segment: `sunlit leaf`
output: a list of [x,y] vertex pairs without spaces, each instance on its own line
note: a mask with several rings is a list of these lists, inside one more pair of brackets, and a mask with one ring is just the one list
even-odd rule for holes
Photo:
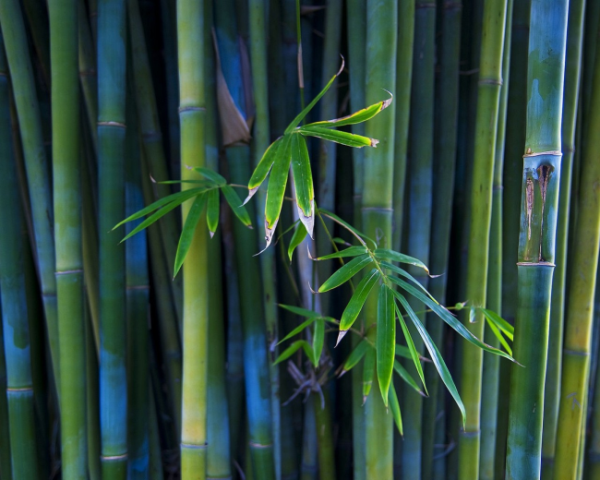
[[486,318],[487,318],[497,326],[512,342],[514,333],[514,327],[508,323],[508,322],[495,312],[491,310],[482,308],[481,310]]
[[336,345],[336,347],[349,329],[350,329],[360,313],[369,294],[379,278],[379,272],[375,269],[368,274],[364,276],[357,286],[341,317],[340,326],[340,330]]
[[365,122],[374,117],[392,103],[393,98],[390,93],[390,98],[372,105],[366,108],[357,111],[347,116],[335,119],[310,123],[305,126],[343,127],[344,126],[357,124]]
[[389,390],[388,399],[389,403],[392,414],[397,428],[401,436],[403,436],[403,427],[400,407],[397,395],[394,387],[392,383]]
[[207,192],[207,224],[211,237],[215,234],[219,221],[220,206],[219,199],[219,193],[217,189]]
[[375,147],[379,142],[378,140],[371,138],[347,132],[316,126],[302,126],[297,129],[298,132],[305,136],[310,136],[337,143],[354,148],[361,148],[366,146]]
[[502,334],[495,324],[486,317],[486,321],[489,327],[494,335],[498,340],[503,347],[504,347],[508,354],[512,356],[512,350],[511,348]]
[[284,138],[273,167],[269,180],[267,192],[265,212],[265,223],[267,247],[271,242],[282,208],[291,160],[290,151],[290,141],[289,136]]
[[198,195],[189,210],[184,224],[177,248],[174,269],[174,276],[178,273],[183,264],[192,242],[198,222],[204,209],[206,202],[206,195]]
[[396,336],[395,323],[395,305],[394,298],[389,288],[382,284],[379,291],[377,310],[377,330],[376,334],[377,370],[377,375],[383,401],[386,406],[388,401],[388,393],[392,377],[395,358],[395,340]]
[[349,280],[368,265],[372,263],[371,257],[367,255],[361,255],[361,256],[354,258],[335,272],[323,283],[319,289],[319,293],[323,293],[339,286]]
[[193,167],[192,169],[219,186],[227,185],[227,182],[225,178],[216,172],[210,169],[203,167]]
[[235,190],[229,185],[225,185],[220,188],[225,198],[231,209],[238,219],[247,227],[252,228],[252,225],[250,217],[246,209],[242,204],[239,196]]
[[317,318],[315,322],[313,337],[313,363],[316,369],[318,365],[321,354],[323,349],[325,333],[325,322],[322,318]]
[[302,243],[302,241],[306,238],[307,232],[305,227],[303,223],[299,223],[290,241],[288,249],[288,256],[291,263],[294,250]]
[[283,138],[279,138],[268,147],[255,169],[249,181],[248,185],[249,193],[247,197],[244,201],[244,205],[251,199],[266,178],[279,153],[279,148],[283,143]]
[[314,222],[315,218],[314,209],[314,193],[313,182],[306,140],[300,135],[292,135],[291,144],[291,149],[292,169],[295,188],[298,213],[300,220],[304,224],[309,235],[313,237]]
[[[396,313],[398,317],[404,337],[407,343],[410,356],[416,369],[425,391],[428,396],[427,387],[425,381],[424,372],[420,360],[420,354],[417,350],[409,330],[408,329],[401,313],[396,305]],[[395,291],[393,295],[397,296]]]

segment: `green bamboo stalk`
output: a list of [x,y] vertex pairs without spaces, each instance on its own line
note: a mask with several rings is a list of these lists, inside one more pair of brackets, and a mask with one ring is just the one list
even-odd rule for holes
[[92,319],[89,306],[86,310],[86,323],[85,334],[86,350],[86,385],[87,389],[86,394],[87,436],[87,447],[88,474],[90,480],[100,480],[101,476],[101,446],[99,392],[99,379],[98,356],[99,351],[95,342]]
[[578,457],[580,448],[582,448],[580,431],[585,429],[585,404],[588,392],[588,382],[590,350],[596,275],[598,264],[598,247],[600,240],[600,199],[597,185],[600,180],[600,163],[595,152],[597,142],[595,133],[600,126],[600,118],[594,111],[600,107],[600,50],[597,49],[589,118],[587,147],[582,156],[578,212],[573,245],[571,266],[576,274],[571,275],[568,281],[568,290],[563,355],[560,403],[556,441],[555,478],[577,478],[577,463],[573,459]]
[[49,341],[54,377],[58,394],[60,382],[57,305],[56,293],[54,237],[52,233],[53,217],[49,168],[46,158],[39,107],[36,101],[37,96],[29,54],[25,28],[19,2],[15,0],[7,0],[0,3],[0,23],[4,38],[8,63],[10,70],[24,153],[30,195],[36,250],[36,254]]
[[[140,13],[139,5],[136,0],[128,0],[129,28],[132,49],[134,88],[142,140],[147,164],[151,175],[159,181],[163,181],[169,178],[168,168],[158,116],[155,92],[151,76],[149,61]],[[165,215],[160,219],[159,224],[164,253],[169,273],[173,278],[173,269],[178,240],[178,231],[175,215]],[[177,276],[170,284],[177,314],[181,326],[181,294],[181,277]],[[155,184],[156,200],[171,193],[169,185],[157,183]]]
[[99,290],[100,294],[100,419],[102,439],[102,479],[125,479],[127,471],[127,381],[126,374],[125,269],[124,246],[118,242],[123,236],[121,227],[113,232],[113,227],[124,218],[125,186],[124,182],[126,67],[125,33],[126,6],[124,0],[100,0],[98,7],[98,104],[99,108],[98,123],[99,246],[100,274]]
[[[0,395],[0,477],[3,479],[12,480],[11,452],[10,441],[9,422],[8,401],[6,395]],[[0,392],[6,392],[7,386],[6,364],[4,352],[4,342],[2,328],[2,322],[0,322]]]
[[[440,50],[440,69],[435,101],[436,107],[436,132],[434,146],[432,201],[431,244],[437,246],[430,251],[429,266],[432,272],[440,273],[448,271],[450,247],[450,231],[451,227],[456,156],[459,73],[461,16],[462,2],[443,2]],[[439,403],[436,398],[441,394],[439,374],[433,365],[427,363],[424,367],[426,383],[431,398],[423,404],[422,478],[433,478],[436,429],[441,422],[437,420]],[[442,304],[446,303],[447,274],[429,281],[429,292]],[[434,343],[441,346],[443,342],[443,323],[429,314],[427,320],[427,328]],[[443,455],[437,462],[444,462]],[[400,244],[395,246],[399,252]],[[397,112],[401,109],[397,103]],[[402,203],[394,209],[401,208]]]
[[[350,105],[353,112],[365,107],[366,51],[365,45],[366,39],[366,7],[365,2],[358,0],[348,0],[347,5],[347,30],[352,33],[348,36],[350,91]],[[353,480],[364,480],[366,474],[364,417],[362,383],[363,375],[361,362],[351,371],[352,385],[352,431],[353,453]],[[364,149],[352,149],[353,161],[353,205],[354,209],[353,224],[356,228],[361,229],[362,211],[361,212],[362,201],[364,162]],[[364,135],[365,124],[357,124],[352,126],[352,132],[359,135]],[[352,339],[352,346],[356,347],[361,340],[356,334]],[[412,53],[412,44],[409,49]]]
[[[409,138],[411,163],[408,176],[410,180],[406,187],[408,192],[407,243],[407,253],[428,264],[430,251],[429,244],[431,228],[430,220],[432,212],[432,171],[434,128],[434,50],[436,5],[426,0],[418,0],[415,4],[415,23],[411,109]],[[423,402],[422,397],[413,390],[407,388],[400,391],[405,437],[402,446],[402,476],[407,479],[421,479],[422,451],[422,416]],[[409,271],[427,288],[427,276],[421,274],[420,268]],[[414,334],[415,344],[419,351],[424,350],[420,335]],[[417,374],[411,361],[405,362],[408,370]],[[422,310],[413,298],[411,305],[415,311]],[[421,320],[425,322],[425,313],[419,315]]]
[[[500,93],[502,81],[502,57],[506,12],[506,5],[505,1],[486,0],[484,4],[484,19],[482,37],[475,136],[473,177],[471,189],[471,208],[466,295],[472,307],[486,307],[486,295],[489,254],[490,225],[492,214],[492,195],[495,151]],[[479,470],[480,442],[481,389],[483,358],[483,351],[465,343],[463,347],[463,360],[461,372],[461,396],[465,404],[466,418],[459,442],[459,478],[466,479],[478,478]],[[467,319],[467,327],[477,338],[482,338],[485,322],[482,315],[478,313],[473,324]]]
[[[148,329],[149,307],[149,283],[148,274],[146,232],[140,232],[125,244],[126,276],[127,342],[128,408],[128,426],[127,435],[129,459],[127,477],[132,480],[147,479],[149,471],[149,432],[148,419],[150,414],[149,397],[149,341]],[[126,139],[125,189],[125,216],[131,215],[144,207],[144,201],[141,174],[141,164],[140,145],[134,102],[130,97],[127,103],[126,121],[129,128]],[[138,225],[141,221],[136,223],[132,222],[126,225],[126,234]]]
[[[599,379],[600,375],[600,369],[596,367],[595,378],[594,399],[590,399],[592,404],[592,410],[591,419],[589,427],[591,431],[591,436],[585,462],[585,479],[592,479],[597,478],[600,473],[600,383]],[[594,312],[595,317],[594,321],[596,326],[600,315],[600,282],[597,277],[596,282],[595,307]]]
[[[181,454],[181,470],[182,480],[195,479],[204,479],[206,475],[206,431],[208,323],[208,289],[207,228],[202,220],[197,229],[183,266],[183,376]],[[193,174],[185,166],[196,167],[205,165],[205,145],[204,126],[205,122],[204,51],[204,34],[205,22],[203,1],[182,0],[177,3],[177,17],[181,144],[181,180],[193,179]],[[190,207],[189,202],[182,207],[182,217],[185,222]],[[190,188],[192,184],[182,184],[182,190]]]
[[319,478],[328,478],[333,479],[337,478],[334,457],[333,426],[332,424],[330,400],[328,390],[323,390],[322,395],[316,394],[312,394],[314,404],[318,451],[319,473]]
[[93,151],[97,153],[97,148],[98,142],[96,125],[98,114],[97,83],[96,61],[93,41],[85,10],[85,0],[78,0],[78,36],[79,70],[81,89],[83,96],[93,147]]
[[[392,237],[393,194],[394,112],[386,110],[366,124],[366,135],[381,139],[377,149],[368,149],[365,154],[364,186],[362,208],[363,231],[373,238],[382,236],[381,247],[391,247]],[[369,53],[366,57],[366,84],[365,97],[367,106],[381,99],[381,88],[396,89],[396,52],[398,13],[396,3],[392,1],[376,0],[369,0],[367,4],[366,37],[366,48]],[[365,407],[366,478],[389,480],[393,479],[393,423],[391,414],[386,408],[381,397],[377,376],[375,376],[370,397],[367,401]],[[377,306],[377,297],[373,294],[364,306],[365,318],[376,318]],[[370,340],[375,340],[376,328],[371,328],[369,332]],[[385,69],[380,67],[386,65]]]
[[552,287],[548,359],[545,391],[542,448],[542,478],[549,479],[554,478],[554,461],[560,400],[560,394],[565,301],[566,266],[570,211],[572,166],[575,147],[575,131],[578,108],[582,53],[585,0],[571,0],[569,4],[569,18],[568,23],[562,132],[563,157],[561,167],[561,178],[558,213],[556,255],[556,267]]
[[[252,61],[252,83],[256,110],[253,135],[253,165],[256,166],[270,143],[269,90],[267,63],[267,3],[262,0],[258,1],[254,0],[248,3],[249,9],[250,41],[250,53]],[[263,299],[267,332],[267,340],[269,346],[275,344],[278,338],[278,316],[275,259],[275,249],[268,249],[260,255]],[[273,361],[278,354],[278,348],[269,351],[272,356],[269,363],[270,367],[271,401],[276,478],[281,478],[281,448],[282,436],[281,425],[280,380],[279,365],[273,365]],[[266,199],[266,190],[259,190],[257,197],[257,225],[261,225]]]
[[[34,412],[34,394],[32,386],[29,334],[23,257],[24,255],[21,231],[22,223],[18,186],[11,139],[8,75],[0,75],[0,158],[2,173],[0,177],[0,200],[2,204],[9,207],[0,209],[0,217],[3,227],[3,233],[0,237],[0,291],[2,306],[3,339],[6,364],[6,397],[8,405],[8,425],[10,436],[10,447],[12,478],[39,478]],[[6,63],[2,41],[0,36],[0,72],[6,72]]]
[[522,182],[521,213],[521,226],[519,240],[518,285],[518,304],[515,328],[514,357],[527,368],[514,364],[511,373],[510,403],[506,478],[539,478],[541,462],[541,442],[547,350],[551,285],[555,258],[555,241],[561,156],[561,139],[560,135],[566,41],[567,1],[533,0],[531,6],[531,32],[529,43],[527,130]]
[[[526,93],[526,83],[521,80],[527,75],[530,7],[530,0],[514,2],[508,99],[507,116],[510,120],[507,124],[505,147],[503,181],[502,229],[503,233],[502,254],[502,316],[510,323],[514,325],[517,306],[517,265],[518,237],[521,191],[522,150],[525,142],[525,129],[527,100]],[[508,429],[508,395],[501,395],[499,398],[496,440],[496,450],[495,471],[496,478],[504,478],[506,448]],[[510,366],[508,362],[500,362],[500,391],[508,391],[510,384]]]
[[314,402],[309,402],[305,403],[304,414],[303,443],[302,447],[301,480],[317,480],[318,476],[318,464],[317,439],[315,407]]
[[[502,298],[502,225],[503,175],[506,128],[506,118],[508,98],[512,28],[513,0],[509,0],[507,5],[502,67],[502,84],[500,94],[493,177],[492,208],[490,231],[488,278],[486,297],[486,307],[501,316]],[[495,468],[496,438],[498,423],[498,410],[500,375],[500,357],[493,355],[489,355],[483,358],[481,410],[481,440],[479,478],[483,480],[493,480]],[[487,328],[484,336],[486,343],[500,349],[500,342],[491,330]]]
[[79,105],[78,86],[78,8],[75,0],[64,0],[50,3],[50,47],[52,82],[52,143],[56,253],[56,276],[58,301],[59,342],[61,378],[61,446],[63,479],[80,479],[87,475],[87,462],[85,342],[80,341],[85,335],[81,211],[81,187],[79,134],[78,130],[80,118]]

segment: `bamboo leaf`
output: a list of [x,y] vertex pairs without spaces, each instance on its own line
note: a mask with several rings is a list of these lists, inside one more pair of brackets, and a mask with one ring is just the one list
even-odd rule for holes
[[173,202],[179,202],[178,205],[189,199],[206,191],[206,188],[195,188],[169,195],[160,199],[141,210],[123,220],[113,227],[113,230],[126,223],[141,218],[154,211]]
[[347,359],[343,366],[343,370],[340,376],[350,370],[361,360],[368,350],[372,348],[370,344],[366,340],[362,340],[354,349],[350,354]]
[[401,436],[403,436],[403,427],[400,407],[397,395],[394,387],[392,383],[388,396],[388,399],[393,417],[398,430]]
[[421,322],[405,298],[397,292],[394,292],[421,336],[435,366],[442,380],[448,389],[455,401],[461,413],[463,421],[463,428],[466,421],[466,410],[450,373],[439,351]]
[[435,302],[438,303],[436,299],[427,291],[427,289],[409,273],[399,267],[388,262],[382,261],[381,266],[392,271],[397,274],[402,276],[410,280]]
[[338,127],[357,124],[365,122],[374,117],[391,104],[393,100],[392,94],[389,91],[390,95],[389,99],[382,101],[343,117],[335,119],[310,123],[305,126],[315,126]]
[[197,172],[218,186],[222,186],[227,184],[226,179],[218,173],[210,169],[203,167],[193,167],[192,170]]
[[314,222],[315,218],[314,191],[313,182],[306,140],[300,135],[292,135],[291,144],[291,155],[293,176],[296,193],[296,199],[299,218],[305,226],[307,231],[311,238],[313,238]]
[[236,191],[229,185],[225,185],[220,188],[226,200],[233,212],[240,221],[247,227],[252,229],[252,223],[250,217],[246,208],[242,205],[241,200]]
[[283,137],[280,137],[267,148],[255,169],[249,181],[248,185],[249,193],[243,204],[245,205],[252,197],[266,178],[271,168],[277,157],[280,147],[283,143]]
[[377,318],[376,347],[377,357],[377,375],[383,401],[386,406],[388,405],[388,394],[392,377],[395,358],[395,340],[396,336],[395,325],[394,298],[390,289],[383,284],[380,288],[377,309]]
[[314,311],[305,309],[303,308],[289,305],[279,304],[280,307],[285,309],[297,315],[310,318],[313,317],[317,317],[321,316],[320,314]]
[[376,257],[380,259],[387,259],[401,263],[409,264],[423,269],[429,275],[429,270],[425,264],[419,260],[413,257],[403,254],[394,251],[389,249],[377,248],[374,253]]
[[265,211],[265,223],[267,247],[270,245],[280,214],[284,197],[291,160],[290,151],[290,136],[284,138],[273,167],[270,177],[268,186]]
[[218,226],[219,220],[219,213],[220,209],[219,198],[219,194],[218,190],[214,189],[207,193],[207,223],[211,238],[212,238]]
[[499,315],[495,312],[491,310],[482,308],[481,310],[486,318],[487,318],[497,326],[511,341],[514,339],[514,327],[511,325]]
[[425,397],[426,396],[422,390],[419,387],[417,383],[407,370],[401,365],[401,363],[396,360],[394,362],[394,369],[399,376],[411,387],[419,394]]
[[342,64],[339,71],[334,75],[319,94],[300,112],[288,126],[285,131],[285,135],[286,134],[290,133],[295,127],[299,125],[306,116],[312,109],[320,99],[329,89],[335,80],[343,70],[345,63],[342,57]]
[[278,345],[284,342],[293,337],[304,330],[306,328],[312,324],[319,317],[315,316],[310,318],[295,328],[276,344]]
[[295,353],[301,348],[304,350],[310,361],[314,364],[312,350],[311,346],[304,340],[298,340],[290,345],[286,350],[279,355],[279,357],[275,360],[274,365],[278,364],[292,356]]
[[376,246],[376,242],[372,239],[356,229],[351,225],[345,221],[335,214],[323,208],[319,208],[318,213],[331,219],[335,222],[342,226],[354,235],[361,244],[366,247],[366,243],[363,239],[369,240]]
[[288,250],[288,256],[291,263],[292,257],[295,250],[302,242],[305,238],[307,234],[306,228],[303,223],[299,223],[298,227],[295,230],[289,245]]
[[315,258],[312,260],[319,261],[341,258],[355,257],[360,255],[367,254],[368,250],[364,247],[358,246],[354,246],[320,257]]
[[[401,313],[396,305],[396,313],[398,317],[404,337],[407,343],[410,356],[416,369],[425,391],[428,396],[427,387],[425,381],[424,372],[420,360],[421,357],[419,352],[417,350],[409,330],[408,329]],[[393,293],[397,298],[396,292]]]
[[361,148],[366,146],[375,147],[379,142],[379,140],[347,132],[316,126],[303,126],[298,128],[295,130],[305,136],[310,136],[337,143],[354,148]]
[[206,200],[206,195],[198,195],[191,206],[185,221],[179,241],[176,253],[174,268],[174,277],[179,271],[183,264],[192,242],[197,225],[205,206]]
[[323,349],[325,333],[325,323],[324,319],[316,318],[313,336],[313,364],[315,368],[318,367],[319,360]]
[[369,294],[379,278],[379,272],[375,269],[374,269],[360,281],[355,290],[342,315],[339,328],[340,330],[336,344],[338,344],[352,326],[360,313]]
[[371,257],[367,255],[361,255],[361,256],[354,258],[335,272],[323,283],[319,289],[319,293],[323,293],[339,286],[349,280],[368,265],[372,263]]
[[494,335],[498,340],[503,347],[504,347],[508,354],[512,356],[512,350],[506,341],[506,340],[500,331],[495,324],[486,317],[486,321],[491,330]]
[[375,358],[376,356],[375,349],[368,349],[365,355],[364,363],[363,368],[363,405],[371,390],[375,367]]

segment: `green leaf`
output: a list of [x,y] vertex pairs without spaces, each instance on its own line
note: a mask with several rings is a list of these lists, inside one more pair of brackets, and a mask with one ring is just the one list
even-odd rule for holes
[[371,241],[375,246],[376,242],[372,239],[356,229],[351,225],[345,221],[335,214],[327,210],[322,208],[318,208],[318,212],[322,215],[327,217],[345,228],[355,236],[363,246],[367,247],[364,239]]
[[411,387],[418,393],[423,396],[426,396],[423,391],[422,392],[417,383],[410,374],[401,364],[401,363],[396,360],[394,362],[394,369],[399,376]]
[[514,327],[508,323],[508,322],[495,312],[491,310],[482,308],[481,310],[486,318],[487,318],[497,326],[511,341],[514,339]]
[[290,133],[295,127],[299,125],[306,116],[312,109],[320,99],[329,89],[335,80],[339,75],[343,69],[345,64],[342,59],[342,64],[340,69],[330,80],[319,94],[300,112],[288,126],[285,131],[285,135],[286,134]]
[[512,356],[512,350],[508,344],[500,331],[495,324],[486,317],[486,321],[491,330],[494,335],[505,349],[506,350],[508,354]]
[[304,340],[298,340],[290,345],[287,349],[283,351],[275,361],[274,365],[278,364],[284,361],[296,353],[301,347],[305,352],[310,361],[314,364],[313,357],[312,349],[310,345]]
[[243,206],[240,198],[236,191],[229,185],[225,185],[220,188],[226,200],[233,212],[240,221],[247,227],[252,229],[252,223],[249,215],[245,207]]
[[347,132],[316,126],[304,126],[298,127],[296,131],[305,136],[310,136],[337,143],[354,148],[361,148],[366,146],[375,147],[379,142],[378,140]]
[[267,148],[255,169],[249,181],[248,185],[249,193],[244,202],[244,206],[252,197],[266,178],[270,170],[278,155],[279,148],[283,143],[283,137],[280,137]]
[[211,238],[216,231],[219,221],[220,206],[219,201],[219,193],[217,189],[207,192],[207,223]]
[[315,218],[314,211],[314,191],[313,182],[306,140],[300,135],[292,135],[291,144],[291,153],[293,177],[295,186],[297,207],[300,220],[304,224],[309,235],[313,238],[314,222]]
[[412,359],[412,356],[409,348],[399,344],[396,344],[395,351],[397,356],[408,359]]
[[403,427],[401,414],[400,407],[397,395],[394,387],[392,383],[388,396],[388,399],[393,417],[398,430],[401,436],[403,436]]
[[183,264],[192,242],[197,225],[205,206],[206,200],[206,195],[198,195],[189,210],[184,224],[177,248],[174,269],[174,277],[179,271]]
[[319,293],[323,293],[339,286],[349,280],[368,265],[372,263],[372,258],[368,255],[362,255],[353,259],[333,273],[321,286],[318,291]]
[[388,262],[382,261],[380,265],[385,268],[390,270],[395,273],[404,277],[410,280],[435,302],[438,303],[436,299],[429,293],[421,283],[414,278],[411,274],[397,266],[392,264]]
[[354,349],[350,354],[347,359],[343,366],[343,370],[340,376],[353,368],[363,357],[367,351],[367,350],[372,349],[371,345],[367,341],[363,339]]
[[289,305],[279,304],[280,307],[285,309],[297,315],[310,318],[313,317],[320,317],[321,315],[317,312],[299,307]]
[[179,202],[176,204],[180,204],[189,199],[208,190],[205,188],[194,188],[172,194],[162,198],[123,220],[113,227],[113,230],[126,223],[141,218],[158,209],[173,202]]
[[291,263],[292,260],[292,255],[295,250],[302,242],[306,237],[307,233],[306,229],[303,223],[299,223],[298,227],[295,230],[289,245],[288,250],[288,256]]
[[319,317],[315,316],[314,316],[305,321],[301,324],[295,328],[276,344],[278,345],[293,337],[304,330],[304,329],[312,324]]
[[363,368],[363,405],[371,390],[375,367],[375,355],[376,357],[375,349],[370,349],[366,350]]
[[374,268],[369,274],[364,276],[359,283],[356,288],[342,315],[339,328],[340,330],[336,346],[350,329],[360,313],[369,294],[379,278],[379,272]]
[[313,336],[313,364],[315,368],[318,367],[319,360],[323,349],[325,333],[325,323],[324,319],[316,318]]
[[381,285],[379,292],[377,311],[377,324],[376,341],[377,363],[377,374],[382,397],[385,405],[387,406],[388,398],[388,393],[392,377],[395,358],[395,340],[396,336],[395,323],[395,304],[393,295],[388,287]]
[[228,184],[225,178],[216,172],[210,169],[203,167],[193,167],[192,170],[196,171],[209,180],[219,186],[222,186]]
[[[423,386],[426,393],[428,395],[427,387],[425,381],[424,372],[420,360],[421,356],[416,347],[402,315],[400,311],[396,305],[396,311],[403,334],[408,346],[409,353]],[[396,291],[393,296],[398,296]]]
[[365,122],[374,117],[392,103],[393,98],[390,93],[390,98],[386,100],[377,103],[346,116],[336,119],[316,122],[307,124],[306,126],[315,126],[338,127],[357,124]]
[[463,421],[463,428],[466,421],[466,413],[464,405],[448,369],[438,349],[421,322],[405,298],[397,292],[394,292],[421,336],[435,366],[442,380],[448,389],[455,401],[461,413]]
[[267,193],[265,212],[265,223],[267,242],[267,247],[270,243],[279,218],[283,203],[291,159],[290,152],[290,138],[286,135],[280,148],[281,152],[275,162],[270,176]]
[[425,264],[419,260],[413,257],[393,251],[393,250],[381,248],[377,248],[374,253],[377,258],[382,259],[387,259],[401,263],[409,264],[423,269],[429,275],[429,270]]
[[427,296],[423,294],[416,288],[412,285],[396,277],[388,277],[391,281],[395,283],[407,292],[423,303],[452,328],[464,338],[472,344],[490,353],[496,354],[515,362],[511,356],[499,349],[497,349],[486,344],[473,335],[451,312],[437,302],[433,301]]
[[320,257],[315,258],[312,260],[319,261],[341,258],[355,257],[360,255],[367,254],[368,250],[364,247],[360,246],[351,246],[351,247]]

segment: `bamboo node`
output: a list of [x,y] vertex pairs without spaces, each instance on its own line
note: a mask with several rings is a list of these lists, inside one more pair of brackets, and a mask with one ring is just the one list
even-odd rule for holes
[[179,107],[178,112],[179,114],[184,113],[190,111],[206,111],[206,108],[204,107],[188,106],[184,106],[186,107]]
[[540,156],[545,155],[553,155],[562,156],[562,152],[560,151],[553,151],[535,152],[535,153],[529,148],[525,154],[524,153],[523,158],[528,157]]
[[273,444],[262,444],[253,442],[249,442],[250,447],[255,448],[263,449],[264,448],[272,448],[273,446]]
[[436,7],[436,3],[434,2],[425,2],[423,3],[419,3],[416,5],[415,6],[416,9],[435,9]]
[[109,456],[101,455],[101,460],[104,461],[118,461],[129,458],[127,453],[120,455]]
[[9,392],[28,392],[33,391],[33,388],[31,387],[6,387],[6,391]]
[[98,121],[97,126],[112,126],[122,128],[126,128],[126,125],[123,123],[112,121],[102,121],[104,122],[99,122]]
[[555,267],[556,265],[550,262],[546,262],[543,261],[539,262],[517,262],[517,266],[540,266]]
[[501,79],[487,78],[480,78],[478,82],[478,85],[487,85],[502,86],[503,84],[503,80]]
[[207,447],[207,443],[202,444],[204,445],[190,444],[181,442],[180,444],[181,448],[192,449],[206,449]]
[[84,270],[80,268],[80,269],[65,270],[61,271],[56,271],[55,274],[56,276],[63,275],[67,275],[71,274],[82,273],[83,271]]

